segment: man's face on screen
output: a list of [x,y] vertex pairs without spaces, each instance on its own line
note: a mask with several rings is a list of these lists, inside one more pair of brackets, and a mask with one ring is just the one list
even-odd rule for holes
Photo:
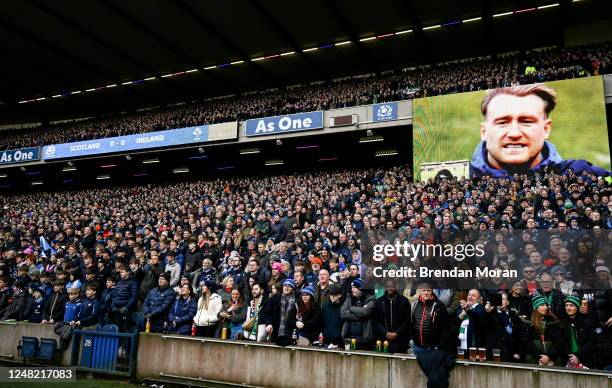
[[540,153],[545,140],[549,137],[551,126],[551,121],[544,112],[545,102],[535,94],[522,97],[500,94],[492,99],[489,103],[485,120],[481,125],[481,140],[485,140],[488,154],[488,163],[495,168],[515,169],[519,168],[524,169],[535,167],[541,162],[542,158]]

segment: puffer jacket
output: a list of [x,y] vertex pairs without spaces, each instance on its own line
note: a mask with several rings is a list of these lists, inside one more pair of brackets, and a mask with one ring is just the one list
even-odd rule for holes
[[111,309],[127,308],[128,310],[133,311],[136,306],[138,290],[138,286],[136,282],[130,278],[126,279],[122,279],[118,281],[114,289],[114,297],[111,304]]
[[434,294],[434,297],[426,301],[419,299],[412,303],[411,308],[411,335],[416,345],[423,347],[436,347],[444,349],[448,349],[453,345],[450,340],[450,325],[448,313],[444,305],[438,301]]
[[222,300],[220,296],[216,293],[212,293],[208,304],[208,308],[204,308],[204,302],[203,297],[200,297],[197,303],[197,311],[195,316],[194,321],[197,326],[211,326],[216,324],[219,320],[219,314],[222,308]]
[[150,315],[150,318],[153,323],[157,322],[161,322],[165,320],[172,305],[172,303],[175,297],[175,293],[172,287],[167,286],[163,288],[157,287],[151,290],[144,301],[143,313],[146,315]]
[[168,317],[169,323],[176,322],[174,329],[178,334],[190,334],[193,322],[193,318],[195,317],[197,309],[197,302],[195,297],[189,297],[186,299],[178,296],[173,306],[170,310]]

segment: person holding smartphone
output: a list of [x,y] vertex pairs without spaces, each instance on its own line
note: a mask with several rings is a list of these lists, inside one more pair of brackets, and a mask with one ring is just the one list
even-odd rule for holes
[[484,306],[485,312],[483,319],[483,325],[486,331],[486,338],[487,358],[492,360],[492,349],[500,349],[501,361],[510,362],[516,362],[520,361],[521,347],[521,322],[515,310],[511,309],[507,292],[502,291],[489,297]]
[[239,290],[233,289],[230,294],[230,299],[229,301],[219,315],[222,319],[222,329],[227,328],[230,333],[229,338],[234,340],[239,338],[239,332],[242,336],[243,327],[242,326],[246,319],[247,307],[243,297]]

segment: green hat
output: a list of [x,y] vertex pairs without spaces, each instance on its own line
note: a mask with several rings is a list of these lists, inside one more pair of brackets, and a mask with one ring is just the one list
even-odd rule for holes
[[568,302],[573,304],[578,308],[580,308],[581,304],[581,300],[577,297],[572,295],[566,296],[565,303],[569,303]]
[[544,296],[537,294],[532,299],[532,306],[533,310],[536,310],[539,306],[544,305],[548,305],[548,301],[547,300]]

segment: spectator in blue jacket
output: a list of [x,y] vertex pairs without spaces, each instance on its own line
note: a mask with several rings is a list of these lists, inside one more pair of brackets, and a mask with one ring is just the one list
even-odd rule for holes
[[170,285],[170,272],[165,272],[159,276],[158,282],[158,286],[150,291],[145,299],[143,312],[145,316],[145,320],[149,321],[151,326],[151,332],[162,332],[164,324],[168,316],[169,311],[172,305],[175,295],[174,289]]
[[40,277],[40,287],[42,291],[43,297],[45,301],[49,299],[49,298],[53,292],[53,286],[51,282],[51,278],[49,273],[45,271],[42,271]]
[[97,299],[98,288],[97,283],[87,283],[85,293],[86,297],[83,303],[79,319],[76,323],[77,326],[82,326],[84,327],[93,326],[98,323],[99,315],[100,305]]
[[193,323],[193,319],[196,314],[197,308],[197,301],[191,285],[187,284],[180,287],[180,294],[176,299],[168,315],[168,319],[171,331],[184,335],[188,335],[191,334],[191,330]]
[[68,301],[65,306],[63,321],[55,323],[54,331],[59,337],[60,349],[66,349],[72,336],[72,331],[77,325],[83,304],[80,298],[80,288],[71,288],[67,290],[68,294]]
[[115,288],[114,295],[111,304],[111,319],[112,323],[117,324],[122,332],[124,332],[128,330],[130,322],[130,314],[136,307],[138,288],[137,283],[130,278],[129,269],[122,265],[118,269],[120,279]]

